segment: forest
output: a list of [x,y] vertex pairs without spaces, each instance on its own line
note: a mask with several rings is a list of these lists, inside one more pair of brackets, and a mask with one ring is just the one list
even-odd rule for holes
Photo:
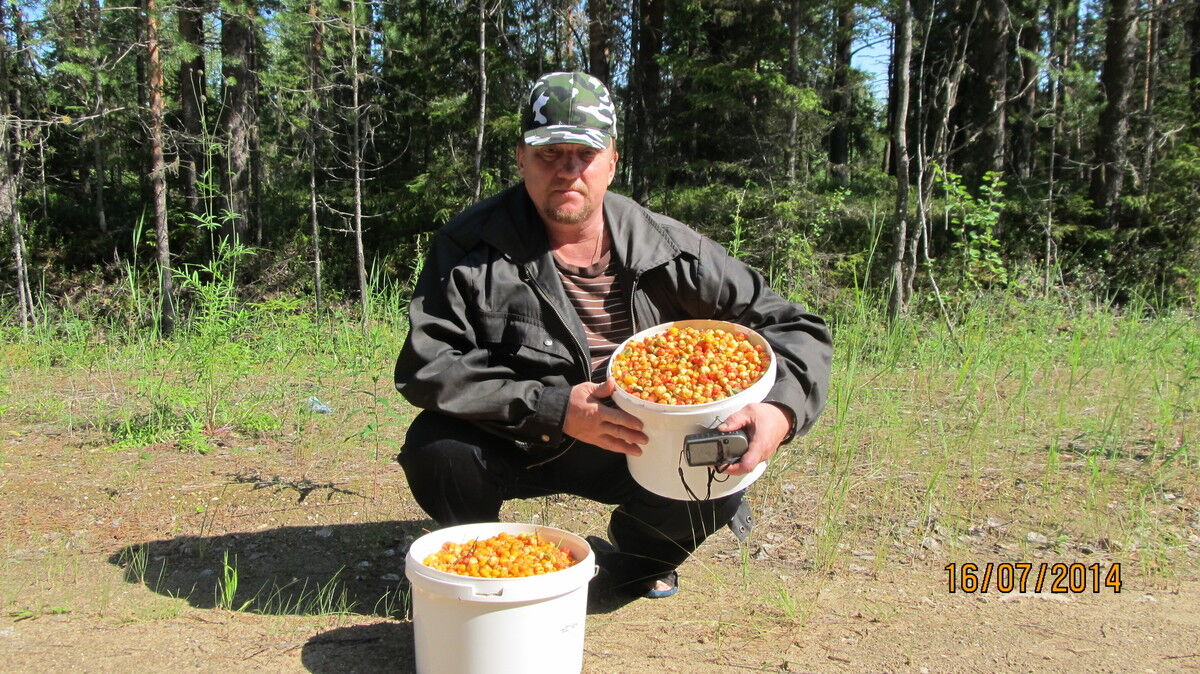
[[[520,106],[534,77],[552,70],[585,70],[608,82],[620,109],[620,174],[615,189],[705,232],[765,273],[780,291],[820,307],[871,291],[893,317],[920,306],[949,310],[985,289],[1034,298],[1067,291],[1118,304],[1136,296],[1157,305],[1192,305],[1200,289],[1200,3],[1177,0],[583,0],[181,0],[3,1],[0,5],[0,209],[7,262],[0,295],[8,328],[21,330],[64,314],[97,317],[168,333],[196,301],[198,280],[219,279],[239,297],[302,296],[370,318],[372,293],[405,296],[430,234],[470,202],[512,183]],[[112,289],[139,288],[143,300],[132,306]]]

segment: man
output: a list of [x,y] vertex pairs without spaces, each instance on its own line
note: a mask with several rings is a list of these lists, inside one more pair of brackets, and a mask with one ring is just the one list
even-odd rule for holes
[[539,78],[531,92],[515,157],[523,182],[469,208],[437,233],[409,307],[411,328],[396,365],[396,386],[413,405],[423,409],[409,430],[399,458],[417,502],[442,526],[496,520],[503,500],[567,492],[616,506],[607,531],[612,543],[590,536],[607,583],[633,595],[668,597],[679,587],[676,568],[707,536],[729,522],[739,508],[741,493],[706,501],[678,501],[657,496],[638,485],[628,472],[625,455],[639,455],[653,429],[607,403],[615,384],[604,377],[606,361],[618,344],[636,331],[667,321],[695,318],[724,319],[754,328],[770,342],[779,359],[777,382],[765,402],[749,405],[730,416],[720,430],[744,429],[750,437],[749,451],[726,472],[743,475],[771,456],[783,442],[808,429],[824,406],[831,356],[830,336],[822,321],[772,293],[761,276],[694,231],[606,190],[617,174],[616,112],[605,85],[584,73],[552,73]]

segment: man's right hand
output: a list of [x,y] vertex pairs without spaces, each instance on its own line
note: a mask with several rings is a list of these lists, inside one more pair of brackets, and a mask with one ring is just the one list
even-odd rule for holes
[[574,386],[571,391],[563,427],[564,433],[584,442],[615,452],[635,456],[642,455],[641,445],[648,442],[648,438],[642,431],[642,422],[634,416],[618,409],[606,406],[603,401],[611,396],[615,388],[615,380],[609,379],[602,384],[584,383]]

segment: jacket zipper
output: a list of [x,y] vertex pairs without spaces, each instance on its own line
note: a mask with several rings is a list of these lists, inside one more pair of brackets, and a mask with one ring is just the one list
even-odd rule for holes
[[642,273],[640,270],[634,273],[630,286],[627,291],[629,302],[629,313],[632,331],[632,334],[637,334],[639,331],[637,317],[635,309],[635,299],[636,289]]

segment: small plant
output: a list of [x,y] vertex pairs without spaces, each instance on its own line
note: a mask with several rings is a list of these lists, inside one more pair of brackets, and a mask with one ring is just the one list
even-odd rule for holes
[[1009,282],[1009,273],[1001,254],[1001,244],[996,235],[1000,217],[1005,202],[1003,191],[1005,184],[1000,173],[990,171],[985,174],[979,188],[980,197],[972,196],[959,176],[937,165],[935,179],[942,188],[945,196],[945,214],[951,230],[958,240],[952,245],[959,252],[958,267],[965,285],[976,289],[986,286],[1006,287]]
[[214,606],[220,609],[232,611],[243,611],[253,602],[251,598],[235,609],[235,598],[237,593],[239,581],[239,573],[236,567],[236,556],[232,565],[229,560],[229,553],[226,549],[223,555],[222,566],[222,573],[214,590]]
[[125,580],[129,582],[144,583],[148,564],[148,546],[143,544],[125,548],[120,552],[119,563],[125,570]]

